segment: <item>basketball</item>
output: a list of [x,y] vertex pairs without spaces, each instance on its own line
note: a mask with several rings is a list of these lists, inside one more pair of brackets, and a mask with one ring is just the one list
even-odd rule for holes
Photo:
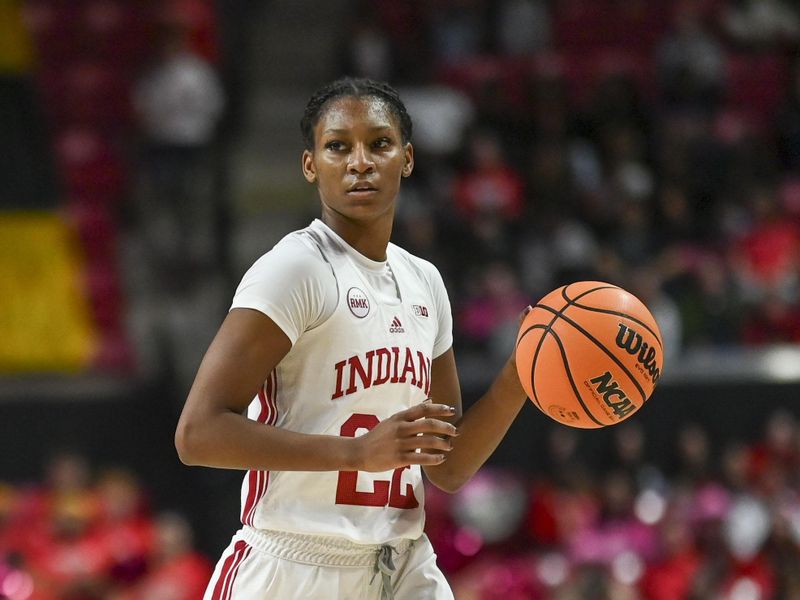
[[522,322],[517,338],[515,353],[516,366],[521,383],[529,398],[541,411],[560,423],[573,427],[589,429],[603,427],[621,422],[635,413],[647,402],[660,378],[663,365],[663,349],[660,331],[651,313],[639,299],[618,286],[597,281],[584,281],[563,286],[549,293],[535,305]]

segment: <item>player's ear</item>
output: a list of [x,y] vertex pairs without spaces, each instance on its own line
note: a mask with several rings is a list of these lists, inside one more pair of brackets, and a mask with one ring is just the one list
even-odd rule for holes
[[402,176],[406,177],[410,176],[413,170],[414,164],[414,152],[413,147],[411,143],[407,143],[404,148],[405,160],[405,164],[402,170]]
[[317,179],[316,170],[313,158],[312,152],[306,149],[303,153],[301,161],[303,174],[306,180],[310,183],[315,183]]

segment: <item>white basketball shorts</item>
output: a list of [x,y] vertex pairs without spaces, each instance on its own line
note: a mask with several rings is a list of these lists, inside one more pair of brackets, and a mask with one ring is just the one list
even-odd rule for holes
[[400,540],[383,546],[357,544],[343,538],[294,534],[285,532],[258,530],[245,526],[235,534],[217,564],[203,599],[205,600],[453,600],[453,594],[444,576],[436,564],[436,556],[426,535],[416,540]]

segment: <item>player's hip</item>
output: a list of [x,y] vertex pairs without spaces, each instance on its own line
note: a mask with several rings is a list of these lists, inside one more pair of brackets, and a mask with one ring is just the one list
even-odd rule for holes
[[389,546],[397,557],[403,557],[416,541],[407,538],[393,540],[384,544],[364,544],[355,542],[341,536],[312,535],[273,530],[256,529],[245,525],[239,532],[240,537],[249,545],[259,551],[281,559],[304,564],[323,566],[356,567],[372,567],[384,546]]
[[205,600],[262,600],[266,598],[280,598],[284,600],[316,599],[379,600],[390,598],[397,600],[452,600],[452,594],[443,576],[436,565],[436,558],[428,538],[423,535],[416,539],[399,539],[387,544],[359,544],[343,537],[298,534],[272,530],[259,530],[246,526],[237,533],[219,561],[205,595]]

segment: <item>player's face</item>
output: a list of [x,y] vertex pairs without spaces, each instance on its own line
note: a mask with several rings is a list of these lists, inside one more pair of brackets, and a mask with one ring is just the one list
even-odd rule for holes
[[319,119],[314,131],[314,149],[303,153],[303,171],[307,181],[317,183],[323,210],[330,217],[352,221],[371,221],[381,218],[392,218],[401,178],[410,174],[413,167],[413,150],[411,144],[403,144],[400,127],[394,115],[384,102],[374,97],[342,97],[331,102]]

